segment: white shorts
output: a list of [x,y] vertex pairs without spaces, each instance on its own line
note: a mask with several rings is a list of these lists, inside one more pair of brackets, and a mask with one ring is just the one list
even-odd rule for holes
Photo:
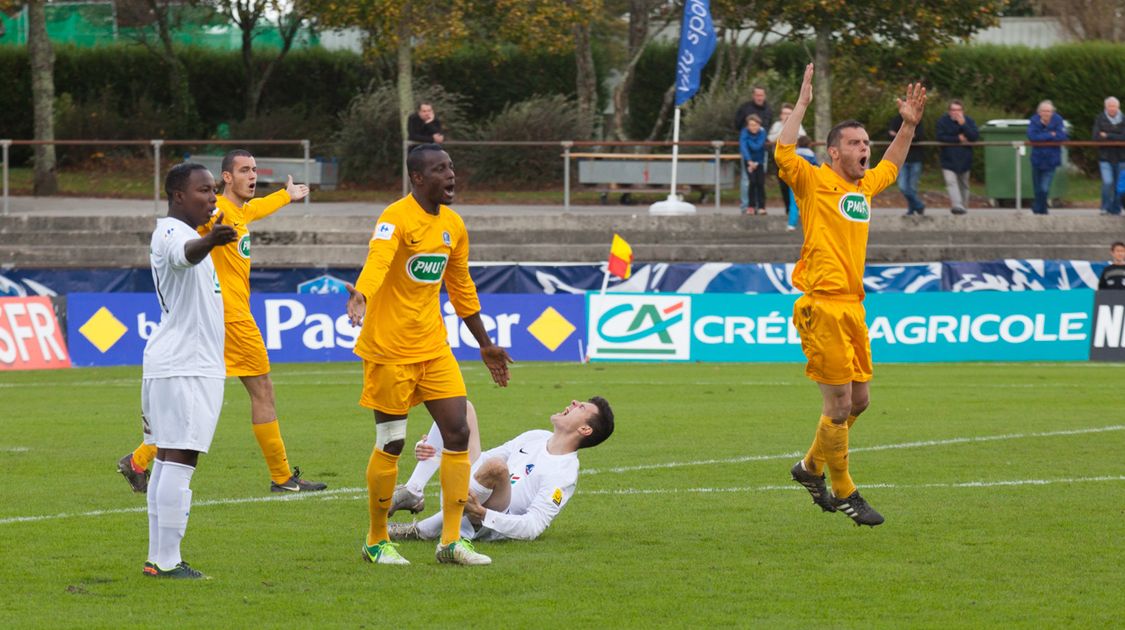
[[142,418],[144,425],[144,442],[162,448],[207,452],[212,441],[222,407],[225,379],[203,377],[180,376],[175,377],[143,379],[141,396]]

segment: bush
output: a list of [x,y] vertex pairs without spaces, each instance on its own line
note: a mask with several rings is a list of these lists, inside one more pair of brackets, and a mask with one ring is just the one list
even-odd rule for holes
[[[392,81],[379,84],[373,84],[364,92],[355,97],[339,117],[339,127],[334,136],[333,141],[342,179],[349,182],[386,184],[395,181],[401,176],[402,152],[402,137],[400,124],[397,87]],[[465,130],[463,100],[458,94],[447,91],[439,85],[416,84],[414,88],[415,101],[430,101],[444,127],[456,135],[458,130]]]
[[[556,94],[548,96],[537,96],[506,107],[481,126],[474,139],[487,141],[526,141],[553,142],[576,139],[579,126],[578,109],[573,99]],[[455,161],[466,165],[472,181],[521,185],[540,184],[547,181],[561,182],[562,172],[561,147],[536,146],[527,148],[515,147],[480,147],[458,152],[463,158]]]

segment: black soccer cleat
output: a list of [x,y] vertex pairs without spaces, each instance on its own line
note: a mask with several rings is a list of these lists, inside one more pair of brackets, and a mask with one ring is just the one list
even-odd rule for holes
[[804,468],[803,461],[799,460],[791,469],[791,475],[793,479],[804,487],[812,497],[814,503],[826,512],[835,512],[836,508],[833,504],[826,487],[824,474],[817,476],[809,472]]
[[146,493],[150,472],[147,468],[143,473],[137,473],[132,464],[132,453],[129,453],[120,459],[117,465],[117,471],[122,474],[132,489],[134,493]]
[[[210,577],[195,569],[190,567],[187,563],[182,561],[172,569],[167,571],[161,569],[157,566],[153,565],[156,571],[154,577],[168,579],[210,580]],[[146,575],[152,575],[146,571]]]
[[301,478],[301,472],[299,467],[295,467],[292,475],[286,482],[279,484],[275,482],[271,481],[270,491],[278,493],[287,492],[302,492],[321,491],[327,489],[327,483],[309,481]]
[[837,499],[833,496],[833,502],[836,509],[842,512],[853,520],[857,526],[864,525],[873,527],[881,524],[885,521],[884,517],[868,504],[866,500],[862,498],[857,490],[847,497],[843,499]]

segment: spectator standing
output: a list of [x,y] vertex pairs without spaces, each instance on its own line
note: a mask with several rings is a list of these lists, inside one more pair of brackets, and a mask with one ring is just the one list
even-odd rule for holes
[[[764,87],[756,84],[752,89],[752,96],[750,100],[742,104],[738,109],[735,116],[734,125],[735,132],[740,136],[746,125],[748,116],[754,114],[758,116],[762,127],[767,130],[771,128],[773,116],[772,111],[767,100],[767,93]],[[747,176],[747,165],[744,161],[740,161],[740,170],[742,176],[740,182],[740,198],[743,209],[748,207],[748,190],[749,180]]]
[[742,160],[746,166],[742,174],[742,187],[746,192],[742,200],[741,210],[745,214],[752,214],[751,209],[755,209],[753,214],[765,215],[765,147],[767,139],[767,135],[759,116],[755,114],[749,114],[746,120],[746,126],[740,133],[740,151]]
[[412,114],[408,118],[408,137],[410,141],[421,144],[445,142],[441,122],[436,116],[432,103],[422,101],[419,105],[417,112]]
[[1099,279],[1098,289],[1125,290],[1125,242],[1118,241],[1111,244],[1111,254],[1112,258],[1109,265],[1103,269]]
[[[779,120],[773,122],[769,129],[767,136],[767,157],[772,150],[777,138],[780,134],[783,126],[792,112],[793,108],[792,104],[788,103],[783,103],[779,111]],[[788,213],[791,208],[795,208],[795,202],[791,193],[791,190],[778,175],[777,179],[781,193],[782,203]],[[791,230],[795,229],[796,221],[796,217],[791,214],[789,217],[789,224]],[[807,133],[802,125],[799,130],[800,137],[806,137]]]
[[975,121],[965,114],[963,103],[955,99],[950,102],[946,113],[936,123],[936,139],[941,142],[959,146],[946,146],[941,148],[940,163],[951,206],[951,213],[955,215],[964,215],[970,199],[969,179],[972,164],[973,150],[971,146],[964,146],[978,140],[979,134]]
[[[923,127],[920,123],[916,128],[912,142],[902,167],[899,171],[897,178],[897,186],[907,201],[908,206],[906,215],[924,215],[925,205],[919,196],[918,189],[924,158],[924,148],[916,143],[925,139]],[[904,122],[901,116],[896,114],[891,120],[888,126],[888,136],[893,140]]]
[[[1056,169],[1061,165],[1061,146],[1033,146],[1031,153],[1032,179],[1034,194],[1032,209],[1033,213],[1043,215],[1049,214],[1047,200]],[[1037,114],[1030,118],[1027,134],[1028,139],[1035,143],[1064,141],[1068,139],[1063,119],[1056,111],[1051,100],[1042,100],[1037,109]]]
[[[1102,181],[1101,214],[1121,215],[1122,208],[1121,197],[1116,185],[1122,171],[1122,166],[1125,161],[1125,147],[1106,146],[1098,149],[1099,168]],[[1096,118],[1091,136],[1094,141],[1125,141],[1125,117],[1121,112],[1119,99],[1110,95],[1104,102],[1104,110]]]

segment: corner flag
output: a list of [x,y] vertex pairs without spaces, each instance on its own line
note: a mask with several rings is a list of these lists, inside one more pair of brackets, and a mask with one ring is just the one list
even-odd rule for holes
[[699,89],[701,73],[716,48],[716,35],[709,8],[709,0],[686,0],[684,7],[679,48],[677,59],[675,89],[675,106],[680,107],[694,96]]
[[633,254],[630,245],[622,238],[618,235],[614,234],[609,257],[608,266],[608,272],[622,279],[628,279],[631,274],[631,266],[633,259]]

